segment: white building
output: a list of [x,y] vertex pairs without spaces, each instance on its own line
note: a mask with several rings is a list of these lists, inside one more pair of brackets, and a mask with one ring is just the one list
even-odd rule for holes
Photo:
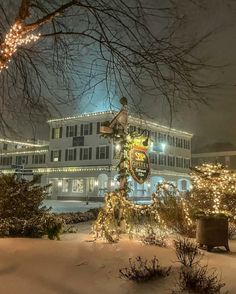
[[[116,168],[118,161],[116,154],[116,149],[112,142],[100,136],[99,131],[100,126],[104,121],[109,121],[114,117],[114,113],[110,112],[99,112],[58,119],[53,119],[48,121],[50,128],[50,137],[48,143],[44,142],[19,142],[2,139],[0,141],[0,168],[3,173],[13,173],[19,167],[23,165],[24,169],[32,170],[33,174],[39,174],[41,178],[40,181],[42,185],[51,184],[50,192],[48,198],[55,199],[79,200],[88,198],[91,200],[102,200],[105,192],[118,187],[116,179],[117,175],[117,170]],[[129,115],[129,129],[147,133],[148,132],[154,143],[164,146],[162,152],[150,152],[151,173],[148,181],[141,185],[134,181],[130,177],[130,183],[132,190],[129,197],[149,197],[154,190],[157,183],[163,181],[170,181],[177,185],[181,191],[190,189],[190,183],[188,173],[191,160],[191,142],[192,134],[163,126],[155,122],[142,120]]]

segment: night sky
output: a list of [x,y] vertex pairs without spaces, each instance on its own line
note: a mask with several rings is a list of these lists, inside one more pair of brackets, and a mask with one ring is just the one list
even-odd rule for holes
[[[200,45],[198,54],[205,56],[206,62],[217,67],[207,71],[207,78],[210,84],[216,84],[216,87],[207,91],[207,100],[209,105],[200,105],[189,107],[182,105],[178,106],[173,116],[173,126],[187,130],[193,133],[197,136],[194,141],[195,147],[201,146],[215,142],[231,142],[236,145],[236,82],[235,78],[236,74],[236,16],[236,1],[211,0],[205,1],[202,9],[194,9],[193,5],[183,7],[188,11],[190,21],[182,30],[183,36],[187,38],[201,31],[213,31],[212,35]],[[159,119],[164,122],[167,117],[165,107],[161,107]]]

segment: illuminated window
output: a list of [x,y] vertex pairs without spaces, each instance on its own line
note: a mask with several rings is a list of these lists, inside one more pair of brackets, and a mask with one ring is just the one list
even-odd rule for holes
[[57,139],[62,138],[62,127],[55,127],[57,128],[52,128],[52,139]]
[[88,192],[93,192],[94,190],[95,183],[95,179],[91,177],[89,178],[88,179]]
[[68,192],[69,190],[69,179],[62,179],[62,192]]
[[182,191],[186,191],[187,189],[187,181],[186,180],[182,180],[181,183],[181,189]]
[[77,193],[83,193],[84,191],[84,183],[83,179],[74,179],[72,182],[72,192]]
[[55,150],[51,151],[51,162],[60,162],[61,160],[61,150]]

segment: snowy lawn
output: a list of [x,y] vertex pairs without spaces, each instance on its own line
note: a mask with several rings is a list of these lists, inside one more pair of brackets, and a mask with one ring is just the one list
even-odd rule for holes
[[[179,267],[179,263],[171,263],[176,261],[174,250],[171,248],[161,248],[154,246],[143,246],[139,241],[130,241],[126,238],[122,240],[117,244],[112,245],[101,242],[94,243],[87,241],[92,239],[89,235],[90,225],[82,222],[79,226],[79,232],[75,234],[69,234],[63,235],[61,241],[53,241],[42,239],[36,239],[10,238],[0,239],[0,293],[9,294],[35,294],[62,293],[66,294],[101,293],[118,294],[133,293],[138,294],[143,293],[147,294],[152,293],[170,293],[176,278],[175,270]],[[119,269],[128,265],[128,258],[137,256],[138,255],[150,258],[156,255],[162,265],[173,265],[173,271],[170,276],[163,279],[140,284],[123,280],[119,278]],[[222,275],[222,280],[226,283],[226,287],[231,294],[236,293],[236,240],[230,242],[231,253],[211,253],[205,252],[204,262],[208,263],[209,267],[215,267]]]

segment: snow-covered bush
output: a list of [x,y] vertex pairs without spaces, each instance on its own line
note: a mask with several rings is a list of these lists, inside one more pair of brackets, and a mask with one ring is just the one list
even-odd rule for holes
[[49,209],[43,206],[43,201],[46,195],[46,191],[45,187],[42,187],[35,184],[35,181],[17,180],[14,175],[0,175],[0,182],[0,236],[15,236],[36,237],[40,237],[47,234],[50,239],[59,238],[59,234],[62,227],[63,222],[61,218],[50,213]]
[[131,280],[137,282],[143,282],[148,281],[155,278],[162,278],[168,276],[171,270],[171,267],[163,267],[159,264],[159,260],[155,257],[152,259],[148,261],[147,259],[143,259],[142,257],[138,256],[133,261],[130,257],[129,262],[129,267],[121,269],[120,270],[120,277],[124,279]]

